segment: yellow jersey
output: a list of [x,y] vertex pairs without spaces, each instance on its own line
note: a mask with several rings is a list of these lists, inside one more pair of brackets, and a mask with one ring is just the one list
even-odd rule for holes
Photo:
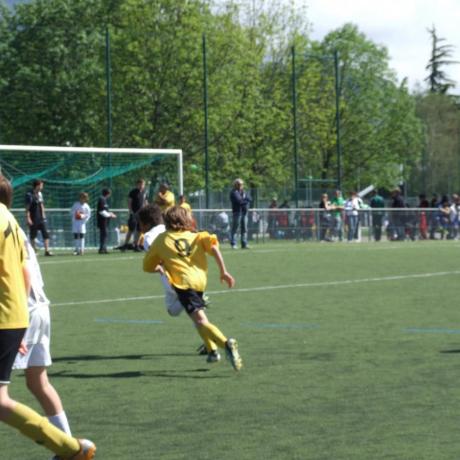
[[161,234],[155,239],[144,258],[143,267],[144,271],[152,273],[157,265],[162,264],[170,282],[174,286],[180,289],[192,289],[199,292],[203,292],[206,288],[208,267],[207,260],[207,254],[212,255],[212,247],[219,244],[216,235],[212,235],[205,231],[201,232],[181,231],[168,231]]
[[16,220],[4,205],[0,203],[0,329],[16,329],[27,328],[29,324],[28,315],[27,298],[23,270],[26,260],[26,252],[23,239],[19,232],[20,230]]
[[171,191],[167,190],[163,193],[158,193],[157,198],[155,202],[160,208],[163,213],[168,209],[174,206],[175,206],[175,197],[174,195]]
[[185,209],[189,212],[192,213],[192,209],[189,203],[188,202],[184,202],[180,204],[180,208],[181,207]]

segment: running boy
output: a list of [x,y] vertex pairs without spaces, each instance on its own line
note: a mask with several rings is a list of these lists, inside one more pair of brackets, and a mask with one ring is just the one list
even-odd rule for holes
[[29,272],[25,263],[25,251],[23,239],[19,236],[19,226],[13,216],[7,208],[11,205],[12,197],[12,185],[0,174],[0,420],[18,430],[25,436],[49,449],[57,455],[56,459],[89,460],[94,457],[96,447],[92,442],[71,437],[54,426],[46,419],[30,408],[10,398],[8,388],[12,367],[26,329],[29,324],[27,308],[27,294],[30,287],[30,281]]
[[[141,231],[144,233],[144,250],[147,252],[152,244],[158,236],[166,231],[161,210],[159,206],[155,204],[151,204],[142,208],[138,214],[138,219]],[[165,294],[165,305],[168,312],[171,316],[177,316],[181,314],[184,309],[178,298],[177,294],[171,285],[162,267],[158,270]],[[220,355],[217,350],[217,345],[213,342],[209,342],[209,350],[203,343],[198,349],[200,353],[207,355],[207,362],[212,363],[220,361]]]
[[183,307],[195,325],[208,350],[212,350],[214,344],[224,349],[234,369],[238,372],[242,367],[242,360],[239,354],[236,340],[232,338],[226,338],[219,328],[209,322],[204,312],[205,305],[203,297],[207,282],[207,254],[213,255],[219,268],[221,281],[225,281],[230,289],[235,285],[235,281],[231,274],[227,272],[222,255],[219,249],[217,237],[206,232],[191,232],[192,224],[191,214],[179,206],[173,206],[166,211],[164,216],[166,231],[157,236],[144,258],[143,269],[147,272],[154,272],[164,270]]

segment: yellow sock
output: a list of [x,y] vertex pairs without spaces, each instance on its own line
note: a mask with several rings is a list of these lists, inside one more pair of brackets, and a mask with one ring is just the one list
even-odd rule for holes
[[220,330],[220,329],[208,321],[207,323],[198,326],[198,330],[201,337],[206,337],[211,340],[221,348],[225,348],[225,344],[227,339]]
[[80,447],[78,440],[65,434],[65,433],[50,423],[46,418],[41,416],[33,410],[26,406],[19,403],[16,403],[9,416],[4,422],[17,429],[23,434],[37,443],[44,446],[59,456],[65,458],[70,458],[80,451]]
[[211,340],[207,334],[203,333],[203,331],[201,328],[197,328],[197,331],[201,337],[203,341],[205,346],[208,353],[214,350],[217,350],[217,347],[216,343],[212,340]]

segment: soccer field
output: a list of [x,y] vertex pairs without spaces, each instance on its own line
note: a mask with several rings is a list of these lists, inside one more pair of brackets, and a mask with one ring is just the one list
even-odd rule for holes
[[[144,459],[187,460],[227,459],[372,460],[380,459],[451,460],[459,458],[460,394],[459,380],[460,340],[459,306],[460,244],[454,240],[410,243],[317,244],[288,242],[260,244],[247,251],[222,249],[228,268],[238,281],[233,291],[220,284],[212,259],[208,292],[212,302],[207,316],[228,336],[237,337],[244,362],[243,370],[236,374],[226,360],[210,365],[194,351],[201,342],[185,314],[175,319],[165,313],[159,277],[142,273],[142,254],[114,253],[104,256],[89,253],[83,257],[61,256],[40,259],[48,296],[52,301],[52,350],[55,361],[49,373],[64,402],[74,435],[91,438],[98,446],[98,460]],[[52,456],[5,425],[0,426],[1,459],[45,460]],[[27,392],[21,372],[14,374],[10,395],[38,409],[38,405]]]

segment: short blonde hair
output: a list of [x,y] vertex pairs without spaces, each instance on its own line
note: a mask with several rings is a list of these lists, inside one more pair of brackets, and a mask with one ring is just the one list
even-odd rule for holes
[[184,208],[180,206],[174,206],[167,209],[164,214],[164,218],[166,229],[169,230],[181,231],[188,230],[193,230],[193,220],[191,214]]
[[89,194],[85,192],[81,192],[79,196],[79,199],[85,201],[83,202],[88,202],[89,200]]

